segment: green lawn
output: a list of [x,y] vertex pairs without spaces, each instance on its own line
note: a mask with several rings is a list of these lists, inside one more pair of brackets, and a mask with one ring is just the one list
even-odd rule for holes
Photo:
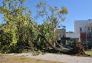
[[85,51],[86,54],[88,54],[92,55],[92,51]]

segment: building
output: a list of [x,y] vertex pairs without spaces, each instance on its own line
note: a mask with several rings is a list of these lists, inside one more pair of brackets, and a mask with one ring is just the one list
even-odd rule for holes
[[76,37],[75,32],[66,32],[66,37],[73,38],[79,38],[77,37]]
[[56,36],[58,40],[61,40],[62,37],[66,37],[66,30],[64,29],[56,29],[55,33],[55,37]]
[[81,20],[75,21],[74,25],[74,29],[76,37],[78,37],[81,41],[85,42],[90,41],[92,41],[92,20],[90,19],[88,20]]

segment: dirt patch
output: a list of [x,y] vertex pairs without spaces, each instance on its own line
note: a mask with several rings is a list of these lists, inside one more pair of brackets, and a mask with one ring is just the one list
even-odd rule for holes
[[31,58],[27,58],[22,56],[18,56],[8,55],[0,55],[0,63],[60,63],[62,62],[57,62],[44,60],[35,59]]

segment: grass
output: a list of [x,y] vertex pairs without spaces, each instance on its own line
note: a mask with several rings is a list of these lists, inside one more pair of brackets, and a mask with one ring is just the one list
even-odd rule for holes
[[52,61],[42,60],[38,59],[28,58],[22,56],[18,56],[8,55],[0,54],[0,63],[62,63],[60,62]]
[[92,55],[92,51],[85,51],[86,54]]

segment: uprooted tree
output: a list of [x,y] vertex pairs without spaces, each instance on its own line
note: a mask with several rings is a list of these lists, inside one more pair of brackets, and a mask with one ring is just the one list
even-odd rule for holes
[[[58,26],[62,25],[61,22],[65,20],[65,16],[68,12],[66,8],[64,7],[61,8],[57,7],[52,7],[47,4],[44,2],[39,2],[41,3],[37,4],[37,6],[39,9],[38,15],[42,17],[42,18],[45,17],[44,22],[41,26],[41,28],[42,26],[41,31],[44,31],[46,29],[48,30],[44,32],[40,32],[39,36],[43,38],[40,39],[44,38],[44,40],[45,40],[47,44],[49,44],[50,47],[54,49],[54,51],[57,51],[70,54],[74,54],[85,55],[84,48],[83,44],[80,42],[81,43],[77,42],[76,42],[72,48],[66,48],[58,43],[57,40],[58,40],[56,35],[54,34],[56,34],[55,31],[58,27]],[[51,43],[55,42],[56,42],[59,47],[59,48],[56,47],[51,44]],[[49,9],[49,13],[48,11]]]
[[[38,24],[35,22],[34,22],[30,13],[30,10],[24,7],[23,4],[26,1],[24,0],[3,0],[3,4],[4,5],[0,6],[0,14],[1,12],[4,16],[4,19],[5,23],[0,26],[0,52],[6,53],[13,52],[21,52],[25,49],[30,49],[32,51],[40,50],[44,50],[44,49],[46,50],[51,48],[55,50],[56,51],[64,52],[64,53],[68,52],[72,51],[71,52],[75,50],[67,48],[66,48],[61,45],[60,44],[60,48],[58,48],[52,45],[51,43],[56,42],[57,42],[57,37],[55,35],[55,31],[59,25],[62,25],[58,23],[62,22],[61,21],[65,19],[64,16],[64,15],[68,13],[66,8],[62,7],[64,8],[52,7],[45,4],[47,3],[41,2],[37,4],[37,8],[39,8],[40,9],[38,13],[39,16],[44,17],[45,15],[45,19],[44,19],[42,24]],[[48,14],[49,13],[51,14]],[[83,52],[84,54],[84,51]]]

